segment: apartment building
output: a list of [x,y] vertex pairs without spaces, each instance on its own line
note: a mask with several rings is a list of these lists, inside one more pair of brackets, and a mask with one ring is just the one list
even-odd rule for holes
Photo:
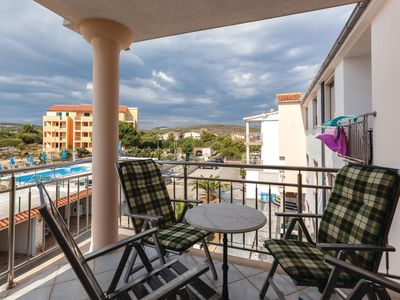
[[[303,127],[303,119],[301,105],[302,94],[297,92],[295,93],[285,93],[276,95],[276,102],[278,106],[278,110],[243,118],[246,125],[246,163],[251,163],[276,166],[284,165],[293,166],[305,166],[306,162],[305,157],[305,137]],[[288,171],[284,172],[276,170],[261,170],[246,170],[246,179],[255,181],[286,182],[291,183],[296,182],[297,173]],[[250,129],[251,123],[260,123],[261,129],[260,139],[256,140],[251,140]],[[261,145],[261,158],[258,160],[253,160],[251,155],[250,148],[251,145]],[[251,185],[247,190],[247,197],[251,198],[255,198],[254,188]],[[268,187],[266,186],[259,186],[259,193],[267,193]],[[276,187],[272,187],[272,192],[277,195],[280,191]],[[286,192],[296,192],[295,188],[287,187]]]
[[[45,116],[43,116],[43,150],[47,153],[58,153],[65,149],[72,148],[74,152],[77,148],[85,148],[91,152],[92,150],[92,135],[93,109],[92,105],[80,104],[82,105],[55,105],[48,108]],[[125,106],[119,106],[119,120],[130,123],[136,128],[138,127],[138,109],[136,108]]]
[[[352,15],[305,95],[302,103],[306,136],[306,158],[309,167],[334,167],[339,168],[349,162],[370,164],[393,168],[400,168],[400,140],[398,136],[400,129],[399,115],[400,111],[399,96],[400,42],[399,34],[400,20],[398,13],[400,9],[400,1],[371,1],[367,4],[361,5]],[[337,154],[322,144],[316,137],[332,129],[320,125],[343,116],[348,117],[341,120],[336,128],[342,128],[346,134],[347,144],[346,154]],[[389,243],[397,248],[400,248],[399,232],[400,216],[397,210],[389,239]],[[326,183],[331,185],[334,179],[330,174],[317,176],[309,172],[306,184]],[[310,211],[322,211],[322,207],[315,208],[314,201],[315,191],[309,190],[306,197]],[[390,254],[391,268],[399,270],[400,266],[399,253]]]

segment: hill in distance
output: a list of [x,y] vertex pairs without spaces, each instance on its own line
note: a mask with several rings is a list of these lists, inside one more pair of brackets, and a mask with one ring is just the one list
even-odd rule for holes
[[[146,130],[144,131],[157,131],[160,133],[164,133],[172,131],[179,131],[184,132],[195,131],[199,131],[206,130],[217,135],[224,135],[234,133],[245,133],[245,125],[225,124],[203,124],[205,125],[182,126],[173,127],[169,128],[156,129]],[[260,133],[260,127],[253,127],[249,128],[252,133]]]

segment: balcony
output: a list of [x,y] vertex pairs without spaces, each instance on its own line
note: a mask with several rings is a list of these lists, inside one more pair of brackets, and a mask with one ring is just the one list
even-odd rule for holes
[[[85,292],[68,263],[63,259],[62,255],[58,255],[46,264],[46,266],[41,265],[35,268],[26,275],[21,276],[19,285],[14,289],[0,292],[0,298],[10,297],[36,300],[59,299],[86,299],[87,296]],[[230,278],[229,288],[232,296],[231,300],[258,299],[258,294],[265,276],[265,273],[269,266],[267,263],[253,263],[247,259],[231,257],[229,274]],[[102,284],[107,284],[111,279],[116,267],[115,263],[123,253],[119,251],[101,259],[96,259],[93,265],[94,274]],[[312,299],[318,295],[318,291],[313,288],[300,289],[293,285],[289,277],[282,275],[278,275],[278,286],[284,291],[288,299],[297,299],[301,296],[305,296]],[[194,249],[178,258],[188,267],[192,267],[204,260],[203,252],[198,249]],[[220,279],[217,281],[212,280],[208,274],[204,274],[201,278],[213,288],[220,291],[222,283]],[[218,271],[220,270],[221,262],[221,255],[216,252],[212,253]],[[89,239],[81,243],[81,248],[83,252],[89,250]],[[120,229],[120,238],[129,236],[131,232]],[[271,299],[276,298],[276,295],[271,291],[267,296]],[[146,248],[147,252],[154,256],[155,251],[150,248]],[[177,258],[174,254],[166,260],[171,260]],[[218,277],[223,278],[220,272]]]
[[[281,238],[286,230],[286,219],[275,216],[275,212],[294,211],[318,212],[324,200],[324,193],[330,190],[330,186],[308,184],[305,179],[308,173],[335,173],[338,169],[278,166],[159,161],[160,167],[166,181],[170,197],[176,199],[194,199],[204,202],[236,203],[257,209],[267,216],[268,223],[259,230],[244,234],[230,234],[228,238],[230,259],[229,283],[232,299],[258,299],[258,294],[272,259],[263,244],[266,239]],[[11,297],[27,297],[24,299],[63,299],[63,295],[70,298],[73,291],[75,299],[85,299],[85,293],[69,266],[55,245],[54,240],[38,217],[36,208],[39,204],[36,183],[23,179],[26,172],[39,174],[39,179],[44,182],[57,206],[65,217],[65,222],[82,246],[83,251],[88,250],[91,225],[91,217],[92,173],[88,171],[60,178],[54,177],[40,177],[43,169],[78,166],[91,163],[87,160],[78,162],[7,171],[1,171],[3,188],[0,192],[0,233],[8,233],[0,236],[3,245],[9,246],[0,253],[0,279],[2,284],[8,279],[17,282],[17,287],[0,293],[0,297],[7,295]],[[242,168],[249,170],[274,171],[299,174],[297,183],[280,181],[256,181],[241,179],[239,173]],[[296,299],[302,295],[314,299],[320,297],[316,288],[296,287],[290,279],[281,272],[278,278],[278,284],[289,299]],[[116,253],[94,263],[94,269],[100,281],[105,281],[110,278],[117,257],[121,253]],[[131,220],[123,216],[125,209],[124,201],[120,192],[119,205],[119,228],[120,238],[133,234]],[[222,248],[221,237],[217,235],[208,245],[215,259],[218,272],[222,272],[221,267]],[[189,266],[205,259],[202,252],[196,247],[179,259]],[[221,279],[215,281],[207,274],[203,276],[212,287],[221,290]],[[307,225],[313,237],[318,229],[318,223],[312,219]],[[305,203],[305,198],[311,196],[316,206],[311,210]],[[273,299],[277,297],[271,289],[267,296]],[[219,169],[199,169],[205,166],[213,166]],[[209,176],[217,173],[225,176],[217,178]],[[296,238],[302,238],[301,232],[295,232]],[[201,183],[206,177],[207,189]],[[282,197],[272,197],[273,193]],[[386,267],[391,266],[388,259]],[[211,190],[211,186],[215,186],[216,190]],[[10,225],[7,220],[13,220]],[[389,268],[384,271],[389,273]]]
[[372,112],[354,117],[355,118],[348,118],[340,121],[340,125],[347,130],[348,140],[348,155],[339,155],[344,159],[350,162],[360,163],[365,164],[371,165],[373,162],[373,129],[371,128],[372,118],[377,116],[376,112]]

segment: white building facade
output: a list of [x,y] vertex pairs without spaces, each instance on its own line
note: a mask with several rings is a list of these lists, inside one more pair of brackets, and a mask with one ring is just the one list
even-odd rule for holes
[[[394,0],[373,0],[368,4],[357,8],[333,49],[303,99],[303,110],[305,122],[307,163],[310,167],[342,167],[348,160],[352,161],[352,153],[349,158],[340,157],[325,147],[314,137],[323,131],[319,125],[328,120],[344,115],[363,116],[356,121],[361,120],[369,132],[368,143],[362,143],[363,150],[370,155],[368,163],[381,166],[400,169],[400,122],[398,121],[400,110],[398,86],[400,81],[400,36],[399,32],[400,24],[400,1]],[[400,212],[396,212],[388,242],[398,249],[400,248]],[[308,184],[323,183],[332,184],[333,178],[327,173],[325,177],[308,174],[306,179]],[[390,255],[390,268],[395,274],[400,274],[400,255],[398,251]],[[314,211],[313,191],[308,191],[307,197],[309,210]],[[354,142],[353,136],[348,135],[349,144]],[[322,206],[317,209],[322,210]]]
[[[305,143],[305,139],[303,123],[303,118],[301,106],[301,93],[276,94],[276,99],[279,110],[250,117],[244,118],[246,125],[246,157],[247,163],[252,163],[251,157],[250,146],[254,144],[261,144],[261,159],[255,163],[271,166],[306,166]],[[277,169],[266,169],[262,170],[250,169],[246,171],[246,180],[277,182],[297,183],[297,173],[288,171],[281,172]],[[249,128],[251,122],[260,122],[261,130],[261,141],[258,143],[250,140]],[[247,184],[246,194],[248,198],[255,198],[255,185]],[[269,186],[259,185],[258,192],[260,197],[262,193],[269,193]],[[271,186],[271,193],[279,195],[283,192],[276,186]],[[287,187],[285,191],[293,193],[298,192],[296,188]]]

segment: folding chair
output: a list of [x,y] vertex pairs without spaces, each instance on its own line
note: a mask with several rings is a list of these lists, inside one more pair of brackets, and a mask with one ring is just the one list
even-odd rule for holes
[[[157,231],[157,228],[153,228],[90,253],[83,255],[68,229],[63,218],[49,196],[43,185],[38,184],[41,204],[39,211],[69,262],[76,275],[82,284],[89,297],[94,300],[107,299],[174,299],[195,299],[200,299],[197,295],[199,292],[205,299],[214,299],[218,297],[217,293],[198,277],[208,270],[207,264],[201,264],[191,269],[187,269],[184,265],[177,260],[173,260],[157,268],[153,268],[140,242],[144,239],[154,235]],[[89,261],[110,253],[120,248],[124,248],[122,256],[107,290],[105,292],[96,279],[88,264]],[[119,288],[117,287],[129,257],[134,248],[147,271],[145,275],[135,279]]]
[[[323,215],[299,213],[277,213],[278,216],[293,217],[285,236],[286,239],[265,241],[265,245],[273,257],[274,261],[259,296],[264,297],[271,284],[280,298],[284,298],[272,279],[279,264],[298,286],[316,286],[323,294],[321,299],[328,300],[335,287],[353,288],[360,278],[355,274],[342,271],[332,267],[324,262],[324,256],[330,254],[376,274],[384,251],[394,251],[395,249],[387,244],[387,238],[400,194],[400,185],[399,174],[394,170],[385,168],[360,165],[349,165],[341,169],[337,176],[331,196]],[[311,217],[322,217],[318,234],[317,243],[312,240],[303,220]],[[299,241],[287,240],[297,222],[308,241]]]

